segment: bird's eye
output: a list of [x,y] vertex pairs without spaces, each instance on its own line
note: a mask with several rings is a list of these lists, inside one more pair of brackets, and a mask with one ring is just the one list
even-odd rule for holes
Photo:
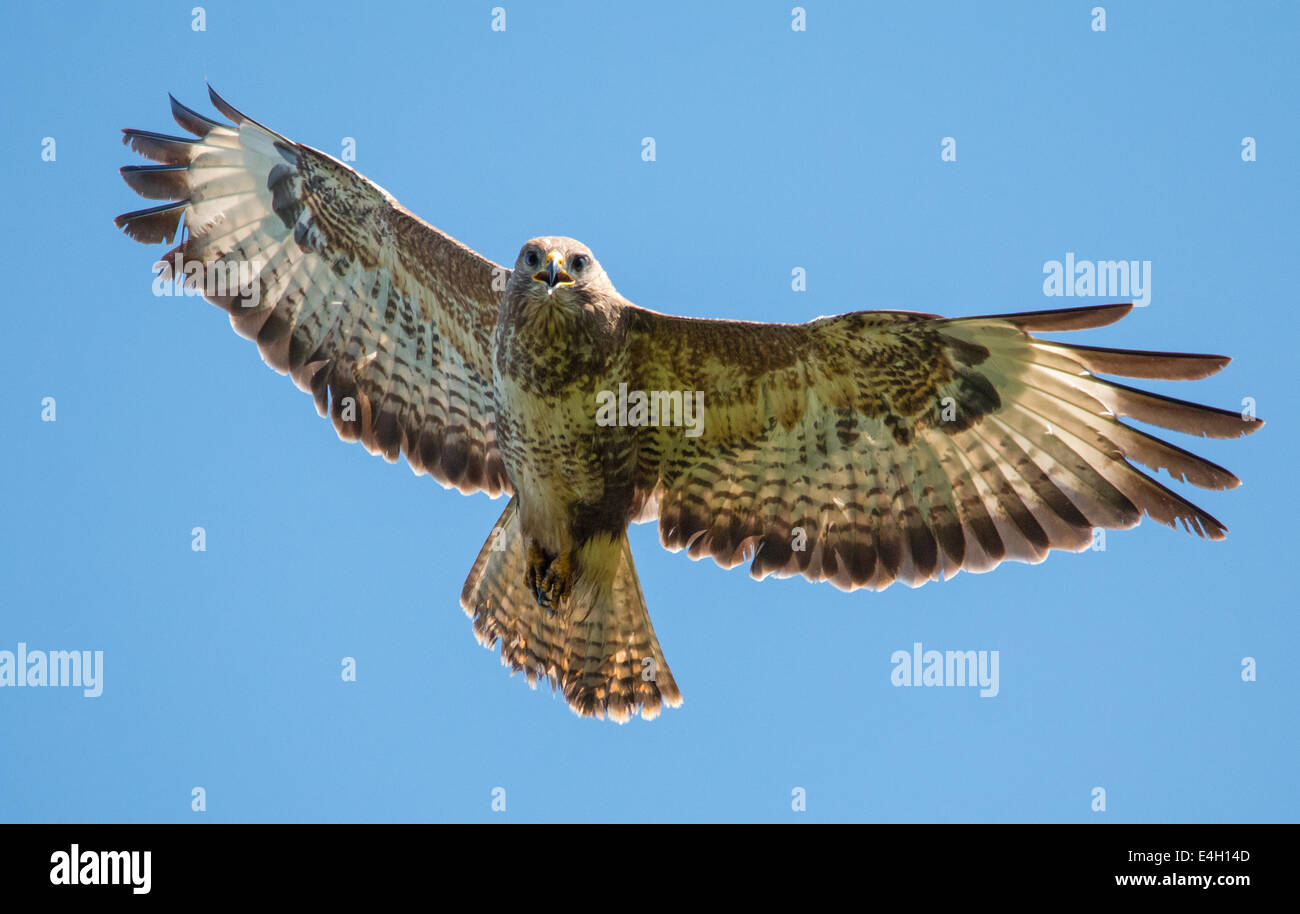
[[527,267],[534,268],[540,264],[540,253],[535,249],[528,249],[524,254],[524,262]]
[[582,253],[574,256],[570,262],[570,265],[575,272],[581,272],[586,269],[590,262],[590,258]]

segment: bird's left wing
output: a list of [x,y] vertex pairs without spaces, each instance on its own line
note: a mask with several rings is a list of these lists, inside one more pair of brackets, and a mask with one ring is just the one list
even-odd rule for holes
[[[1146,516],[1219,540],[1224,525],[1134,466],[1131,460],[1205,488],[1225,490],[1240,483],[1229,471],[1120,421],[1123,416],[1188,433],[1223,438],[1247,434],[1263,424],[1252,417],[1148,393],[1099,377],[1103,374],[1159,379],[1196,379],[1212,374],[1228,363],[1227,357],[1093,348],[1037,339],[1029,331],[1064,331],[1103,326],[1127,314],[1131,304],[955,319],[902,312],[857,312],[795,325],[696,320],[631,309],[626,330],[628,387],[659,401],[658,425],[641,430],[635,487],[646,503],[639,520],[658,519],[662,544],[729,567],[752,558],[752,576],[800,574],[845,588],[882,588],[897,579],[914,586],[964,568],[984,572],[1005,559],[1040,562],[1051,549],[1086,549],[1096,528],[1128,528]],[[695,430],[671,412],[679,394],[688,408],[698,396],[702,425]]]
[[185,239],[160,261],[162,280],[180,279],[228,312],[235,331],[257,342],[265,362],[314,396],[320,415],[331,414],[337,433],[394,462],[403,452],[413,469],[466,492],[482,490],[494,495],[510,489],[496,444],[491,352],[505,270],[410,213],[383,189],[332,157],[282,136],[245,116],[211,91],[212,102],[233,124],[212,120],[172,100],[173,117],[193,138],[126,129],[123,141],[159,165],[123,167],[123,177],[140,195],[169,202],[116,217],[116,224],[142,243],[171,242],[180,230]]

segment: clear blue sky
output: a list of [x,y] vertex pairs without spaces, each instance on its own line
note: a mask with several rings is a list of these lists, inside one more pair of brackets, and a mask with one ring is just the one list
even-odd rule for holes
[[[6,275],[0,466],[0,649],[104,650],[104,694],[91,700],[72,689],[0,689],[0,820],[1044,820],[1069,822],[1295,820],[1300,812],[1295,531],[1298,71],[1296,4],[1106,3],[1106,32],[1090,29],[1090,3],[807,3],[807,32],[791,31],[791,3],[617,4],[506,1],[507,31],[491,31],[492,1],[442,4],[206,3],[206,32],[191,30],[190,4],[5,4],[3,57]],[[532,692],[476,643],[456,600],[469,566],[504,503],[458,495],[338,440],[310,403],[202,300],[152,296],[150,266],[157,254],[115,231],[112,216],[143,204],[115,172],[140,160],[119,144],[121,126],[173,132],[165,93],[207,112],[205,78],[236,105],[286,135],[338,155],[344,136],[356,139],[357,167],[425,218],[500,262],[534,234],[570,234],[590,244],[624,295],[657,311],[783,321],[879,306],[962,315],[1083,304],[1043,296],[1043,263],[1060,258],[1151,260],[1152,303],[1114,327],[1072,337],[1085,344],[1225,352],[1236,361],[1214,379],[1158,389],[1234,409],[1250,396],[1270,425],[1244,441],[1174,440],[1232,468],[1246,484],[1227,494],[1181,488],[1231,527],[1227,541],[1209,544],[1151,523],[1107,538],[1107,549],[925,586],[848,594],[800,580],[762,582],[660,550],[652,525],[631,532],[653,622],[687,701],[652,724],[581,721],[547,691]],[[892,687],[890,655],[919,641],[927,648],[1000,652],[1000,693]],[[342,657],[357,658],[358,682],[341,682]],[[1257,658],[1258,682],[1241,681],[1242,657]],[[191,551],[193,526],[207,528],[207,552]],[[506,788],[507,812],[490,812],[491,790]],[[791,291],[792,267],[807,269],[807,292]],[[207,812],[190,811],[192,787],[206,789]],[[940,162],[942,138],[956,139],[957,162]],[[57,421],[41,422],[42,398],[56,398]],[[807,812],[791,811],[793,788],[807,790]],[[1107,812],[1089,808],[1096,786],[1107,789]],[[657,162],[640,159],[645,136],[656,138]],[[1256,138],[1257,162],[1241,161],[1245,136]],[[42,161],[42,138],[55,138],[56,161]]]

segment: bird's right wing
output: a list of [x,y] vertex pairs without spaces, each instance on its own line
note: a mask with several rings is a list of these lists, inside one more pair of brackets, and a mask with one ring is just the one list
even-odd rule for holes
[[242,114],[210,90],[213,104],[234,123],[224,125],[171,100],[173,117],[195,139],[125,129],[124,142],[159,165],[123,167],[123,177],[140,195],[168,203],[118,216],[116,224],[142,243],[172,242],[184,218],[184,240],[161,259],[163,279],[181,278],[227,311],[236,332],[257,342],[265,362],[314,396],[320,415],[330,414],[340,438],[359,441],[391,462],[404,453],[413,469],[463,491],[510,491],[495,439],[492,342],[506,271],[402,208],[391,195],[335,158],[283,137]]
[[729,567],[752,558],[752,576],[800,574],[845,588],[883,588],[897,579],[913,586],[962,570],[987,571],[1005,559],[1041,562],[1051,549],[1087,549],[1095,528],[1131,528],[1144,516],[1218,540],[1226,531],[1220,522],[1133,465],[1138,463],[1208,489],[1232,489],[1239,481],[1227,470],[1120,421],[1122,416],[1195,435],[1226,438],[1248,434],[1264,424],[1256,418],[1136,390],[1098,375],[1177,380],[1203,378],[1228,364],[1222,356],[1104,349],[1040,340],[1029,331],[1066,331],[1106,325],[1130,311],[1128,304],[953,319],[902,312],[856,312],[794,325],[695,320],[635,309],[628,313],[629,386],[645,391],[697,392],[701,406],[696,430],[651,420],[639,451],[637,489],[646,502],[640,520],[658,519],[662,544]]

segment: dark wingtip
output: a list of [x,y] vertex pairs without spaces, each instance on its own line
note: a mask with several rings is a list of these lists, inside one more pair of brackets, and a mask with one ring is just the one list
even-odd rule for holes
[[175,236],[182,216],[190,201],[188,199],[121,214],[114,219],[114,224],[135,240],[150,244],[163,242],[171,243]]
[[973,318],[959,318],[954,320],[1003,320],[1023,331],[1058,332],[1103,327],[1118,321],[1129,313],[1135,305],[1130,302],[1016,313],[983,315]]
[[210,99],[215,107],[236,125],[250,124],[287,143],[289,140],[270,128],[240,111],[218,94],[211,84],[207,83]]
[[228,103],[224,98],[220,96],[210,83],[205,81],[212,104],[236,125],[240,125],[245,121],[249,119],[241,112]]
[[1197,380],[1213,375],[1224,368],[1231,360],[1226,356],[1207,354],[1121,349],[1079,345],[1053,341],[1038,340],[1037,346],[1048,351],[1063,352],[1092,372],[1138,378],[1173,380]]
[[182,138],[154,132],[127,128],[123,130],[123,143],[130,146],[139,154],[155,161],[167,164],[187,164],[193,160],[201,147],[201,141],[193,138]]
[[168,93],[172,114],[177,123],[184,129],[200,137],[204,137],[215,128],[228,126],[199,113],[179,102],[175,97]]
[[146,199],[165,200],[177,200],[185,196],[189,191],[188,173],[189,165],[144,165],[142,166],[123,166],[119,171],[125,182],[134,190]]

